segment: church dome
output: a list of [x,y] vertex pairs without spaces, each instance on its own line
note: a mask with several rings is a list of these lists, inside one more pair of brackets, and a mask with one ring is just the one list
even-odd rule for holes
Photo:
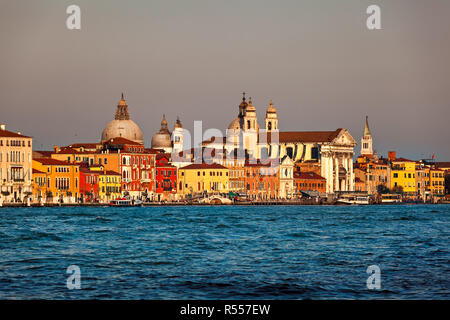
[[178,117],[174,126],[174,129],[181,129],[183,128],[181,122],[179,118]]
[[248,105],[246,108],[246,112],[256,112],[256,110],[252,103],[252,99],[250,96],[249,100]]
[[143,143],[143,134],[140,128],[134,121],[130,120],[127,103],[122,94],[122,97],[117,106],[116,114],[115,115],[115,119],[109,122],[104,129],[102,133],[101,138],[102,143],[113,138],[120,137],[139,143]]
[[275,107],[274,108],[273,103],[271,99],[270,104],[266,112],[266,113],[270,114],[268,113],[276,113],[277,111]]
[[171,134],[169,130],[168,131],[167,121],[164,114],[163,114],[163,118],[161,122],[161,127],[159,131],[153,135],[152,139],[151,146],[154,149],[159,149],[170,148],[172,147]]
[[238,117],[239,118],[236,118],[232,121],[228,127],[229,130],[240,130],[241,128],[241,121],[239,120],[242,120]]

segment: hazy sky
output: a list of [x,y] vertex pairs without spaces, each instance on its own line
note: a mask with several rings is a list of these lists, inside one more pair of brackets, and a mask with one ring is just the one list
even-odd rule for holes
[[[450,0],[399,0],[393,1],[337,0],[179,0],[129,1],[99,0],[47,1],[1,0],[0,5],[0,98],[1,122],[6,123],[8,128],[34,137],[35,149],[48,149],[52,144],[65,145],[78,141],[87,142],[98,141],[105,125],[113,118],[121,92],[125,92],[131,117],[142,129],[146,146],[150,146],[151,136],[159,129],[162,113],[166,114],[171,130],[178,114],[185,128],[191,129],[195,120],[203,120],[203,127],[225,129],[237,114],[242,90],[253,98],[261,127],[269,101],[273,99],[278,111],[280,129],[287,131],[348,129],[359,143],[363,131],[364,119],[368,114],[376,150],[383,154],[392,149],[402,156],[419,159],[434,153],[439,161],[450,161]],[[371,4],[379,4],[382,10],[382,31],[369,31],[366,27],[366,7]],[[66,29],[66,7],[71,4],[79,5],[82,11],[80,32]]]

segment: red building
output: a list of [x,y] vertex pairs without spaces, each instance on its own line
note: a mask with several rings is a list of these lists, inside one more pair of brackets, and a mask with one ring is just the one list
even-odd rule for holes
[[176,195],[177,191],[177,168],[170,164],[170,154],[165,153],[156,155],[156,172],[155,176],[156,190],[156,196],[155,200],[159,201],[168,200],[175,200]]
[[85,164],[81,164],[79,172],[80,172],[79,184],[80,198],[82,202],[94,202],[98,200],[99,186],[99,177],[100,171],[93,171]]
[[321,193],[326,193],[326,179],[323,177],[313,172],[294,172],[294,185],[296,189],[297,195],[301,195],[301,191],[315,191]]
[[107,150],[111,152],[117,152],[119,156],[119,170],[122,176],[122,190],[123,194],[128,196],[133,199],[148,198],[153,198],[155,191],[155,158],[159,151],[151,149],[145,149],[143,144],[138,143],[121,137],[117,137],[109,140],[104,143],[104,150]]
[[278,172],[279,166],[275,167],[270,164],[271,163],[263,164],[259,162],[255,163],[249,163],[247,162],[244,167],[244,177],[245,179],[244,184],[247,194],[248,198],[252,199],[261,200],[265,200],[276,199],[278,196],[279,183]]

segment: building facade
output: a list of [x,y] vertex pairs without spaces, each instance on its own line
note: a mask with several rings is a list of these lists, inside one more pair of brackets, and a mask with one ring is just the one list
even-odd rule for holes
[[209,164],[205,163],[199,164],[191,164],[178,169],[178,191],[181,197],[184,198],[188,196],[191,197],[196,195],[213,194],[224,194],[229,192],[229,172],[228,168],[216,163]]
[[1,191],[0,196],[0,202],[22,202],[32,195],[32,138],[23,135],[19,132],[8,131],[5,124],[0,124],[0,187]]

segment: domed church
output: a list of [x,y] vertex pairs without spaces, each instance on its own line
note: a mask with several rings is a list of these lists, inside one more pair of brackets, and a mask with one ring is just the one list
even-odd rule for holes
[[183,148],[183,128],[181,122],[178,117],[175,123],[173,133],[170,132],[168,128],[168,123],[165,116],[164,114],[161,122],[161,126],[159,131],[153,135],[151,143],[151,149],[161,149],[168,153],[175,152],[181,152]]
[[320,165],[321,176],[327,179],[326,189],[328,194],[337,191],[354,191],[353,155],[356,142],[350,134],[348,130],[341,128],[329,131],[280,131],[277,110],[271,100],[266,110],[264,130],[259,126],[255,107],[251,98],[247,101],[244,93],[240,103],[238,116],[230,123],[226,131],[226,137],[212,137],[208,140],[202,142],[202,146],[221,150],[225,149],[228,154],[233,154],[236,149],[245,151],[248,156],[257,159],[265,158],[282,160],[288,157],[291,161],[301,163],[316,163]]
[[128,110],[128,106],[122,92],[121,98],[117,106],[117,109],[115,115],[115,119],[109,122],[106,126],[102,133],[101,140],[102,143],[113,138],[122,137],[135,142],[143,144],[143,134],[140,128],[134,121],[130,120],[130,116]]

